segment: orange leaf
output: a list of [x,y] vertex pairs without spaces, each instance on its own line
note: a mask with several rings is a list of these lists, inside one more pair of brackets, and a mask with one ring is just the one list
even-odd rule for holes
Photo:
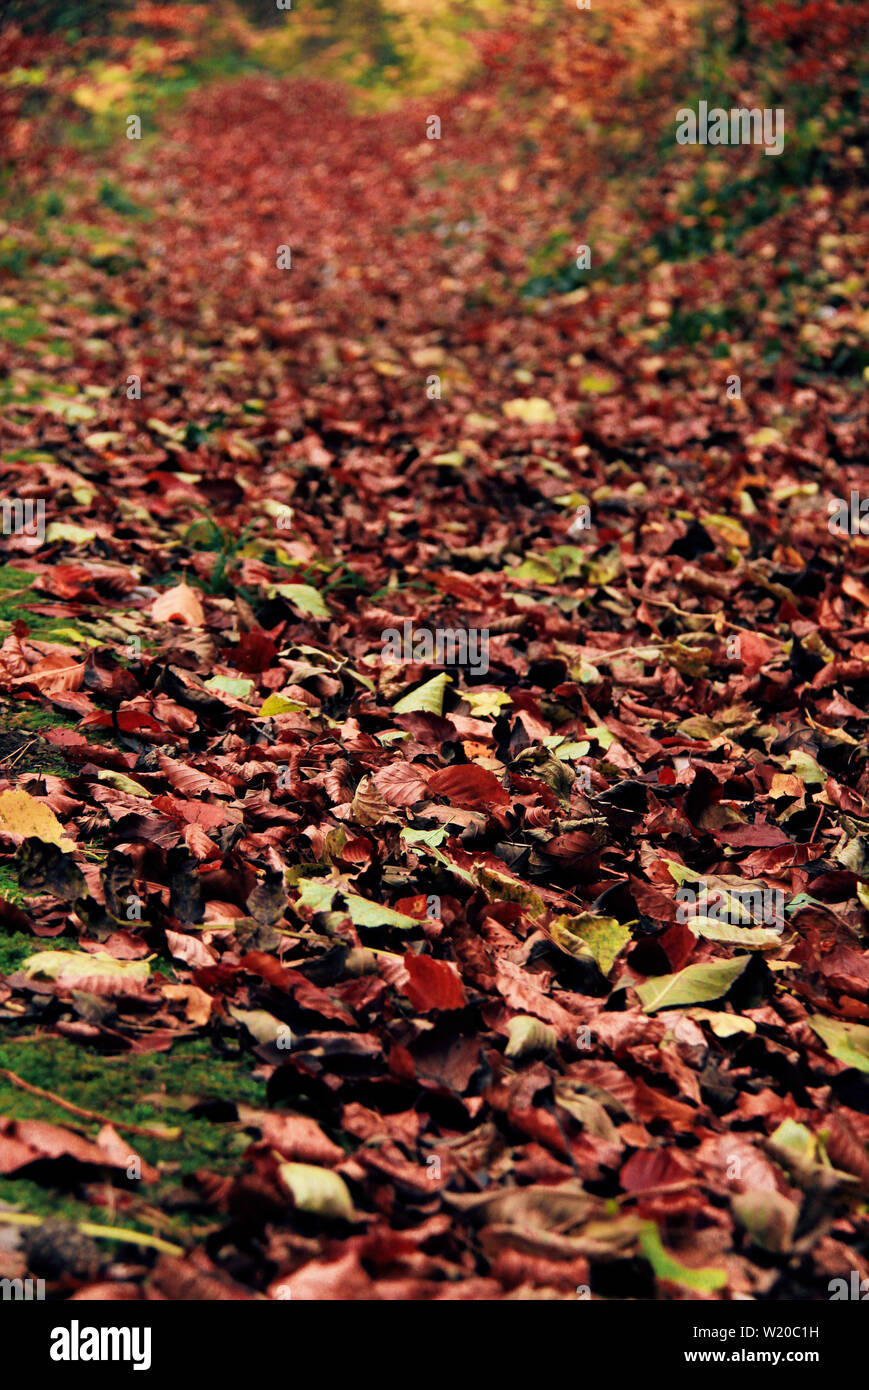
[[177,620],[190,627],[201,628],[205,623],[204,611],[197,592],[184,582],[168,590],[154,601],[151,607],[151,616],[155,621],[166,622]]

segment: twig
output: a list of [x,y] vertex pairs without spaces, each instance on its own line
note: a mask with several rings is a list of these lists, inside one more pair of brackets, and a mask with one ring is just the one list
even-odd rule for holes
[[182,1131],[179,1127],[143,1126],[132,1123],[115,1120],[105,1115],[78,1106],[51,1092],[29,1083],[8,1069],[0,1068],[0,1075],[6,1078],[9,1082],[27,1092],[52,1103],[83,1119],[111,1125],[115,1128],[146,1137],[163,1140],[174,1140],[180,1137]]
[[813,843],[820,821],[824,813],[824,806],[821,807],[809,841],[809,846]]
[[23,755],[28,749],[38,742],[38,738],[34,738],[26,741],[20,746],[14,757],[4,763],[4,768],[8,771]]
[[[722,617],[721,612],[709,613],[701,611],[692,612],[681,608],[666,600],[658,599],[640,591],[640,595],[643,601],[656,606],[663,607],[679,616],[696,620],[698,618],[713,622],[719,619],[727,629],[734,631],[754,634],[756,629],[746,628]],[[788,645],[783,640],[764,632],[759,634],[766,640],[782,647]],[[705,632],[697,635],[707,636],[711,634]]]
[[650,659],[659,654],[662,646],[666,645],[666,640],[662,639],[660,643],[637,646],[631,646],[604,652],[588,657],[589,662],[595,665],[599,665],[617,658],[625,656],[632,656],[637,659]]

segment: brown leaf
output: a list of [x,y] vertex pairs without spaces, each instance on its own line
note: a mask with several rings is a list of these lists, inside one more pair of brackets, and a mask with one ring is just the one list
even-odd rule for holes
[[445,797],[452,805],[465,809],[487,809],[509,805],[509,795],[493,773],[474,764],[455,766],[437,771],[429,777],[429,792]]

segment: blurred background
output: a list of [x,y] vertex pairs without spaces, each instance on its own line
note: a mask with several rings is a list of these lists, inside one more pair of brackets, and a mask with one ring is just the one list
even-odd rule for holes
[[[620,276],[639,250],[674,260],[732,246],[744,230],[784,211],[795,190],[819,183],[837,189],[862,183],[865,173],[868,4],[843,0],[600,0],[586,10],[567,0],[304,0],[288,12],[264,0],[214,0],[210,3],[141,4],[131,0],[6,0],[0,20],[0,198],[45,183],[58,151],[95,151],[115,139],[123,113],[134,111],[152,122],[208,81],[258,74],[342,83],[356,111],[390,111],[409,99],[456,96],[483,113],[481,136],[511,145],[516,165],[566,181],[565,214],[529,252],[524,280],[536,292],[590,283],[571,270],[568,223],[589,223],[606,255],[595,257],[595,275],[617,256]],[[675,148],[673,110],[702,98],[719,105],[785,106],[787,137],[785,153],[758,168],[750,150]],[[637,190],[660,172],[664,181],[638,207]],[[595,176],[620,182],[602,197]]]

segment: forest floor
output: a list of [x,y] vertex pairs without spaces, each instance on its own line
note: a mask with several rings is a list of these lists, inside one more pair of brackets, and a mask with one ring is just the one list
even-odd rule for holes
[[[869,203],[846,114],[817,157],[766,158],[760,149],[677,148],[668,90],[577,116],[559,79],[518,66],[446,99],[361,113],[341,87],[258,72],[207,83],[147,121],[143,138],[64,147],[6,201],[0,246],[0,487],[41,519],[0,541],[0,1275],[43,1274],[53,1296],[92,1298],[825,1298],[831,1278],[869,1275],[869,772],[869,537],[830,529],[830,510],[866,486]],[[471,634],[479,659],[437,661],[437,634]]]

